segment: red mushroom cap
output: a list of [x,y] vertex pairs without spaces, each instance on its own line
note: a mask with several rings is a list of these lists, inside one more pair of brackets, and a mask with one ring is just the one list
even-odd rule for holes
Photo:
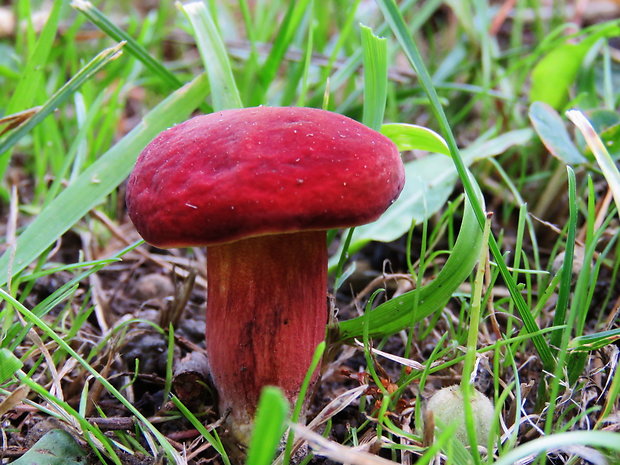
[[396,199],[404,184],[404,170],[397,148],[388,138],[349,118],[325,110],[297,107],[257,107],[231,110],[195,117],[161,133],[141,153],[127,185],[127,203],[129,214],[138,231],[147,242],[160,247],[209,245],[269,234],[354,226],[374,221]]

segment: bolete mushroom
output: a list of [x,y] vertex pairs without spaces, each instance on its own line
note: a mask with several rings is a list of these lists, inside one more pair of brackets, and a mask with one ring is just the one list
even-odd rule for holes
[[148,243],[158,247],[207,246],[207,276],[206,349],[213,381],[218,391],[220,413],[229,413],[228,424],[237,440],[247,443],[260,390],[267,385],[280,386],[291,401],[296,397],[316,347],[325,337],[327,318],[327,265],[326,230],[363,224],[375,220],[397,197],[404,185],[404,169],[396,146],[386,137],[347,117],[319,109],[292,107],[257,107],[229,110],[196,117],[160,133],[141,153],[128,183],[126,200],[129,214],[137,230]]

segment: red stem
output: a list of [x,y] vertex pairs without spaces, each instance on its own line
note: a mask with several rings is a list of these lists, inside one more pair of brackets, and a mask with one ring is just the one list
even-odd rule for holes
[[281,387],[290,401],[294,401],[310,364],[316,346],[324,339],[327,320],[326,292],[327,288],[327,256],[325,231],[309,232],[263,236],[207,248],[207,272],[208,284],[206,341],[211,375],[218,391],[220,414],[230,412],[228,423],[237,440],[247,444],[257,403],[262,387],[272,385]]

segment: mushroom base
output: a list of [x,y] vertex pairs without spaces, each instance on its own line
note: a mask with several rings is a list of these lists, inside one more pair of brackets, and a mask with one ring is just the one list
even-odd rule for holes
[[317,346],[324,339],[327,320],[326,292],[327,288],[327,262],[326,235],[324,231],[308,232],[263,236],[207,248],[207,274],[208,282],[206,328],[206,344],[212,378],[218,391],[220,414],[228,414],[228,425],[234,437],[243,444],[248,444],[251,431],[251,424],[261,390],[265,385],[279,386],[292,403],[296,398]]

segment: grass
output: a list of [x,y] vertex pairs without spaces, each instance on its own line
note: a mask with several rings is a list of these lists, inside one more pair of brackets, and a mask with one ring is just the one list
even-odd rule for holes
[[[124,209],[124,182],[142,148],[158,133],[196,113],[256,105],[306,105],[343,113],[389,135],[403,152],[408,180],[402,196],[377,223],[329,235],[331,284],[340,322],[330,325],[317,395],[306,399],[308,429],[296,424],[287,434],[288,419],[302,419],[302,401],[290,407],[277,389],[266,390],[260,402],[255,436],[247,456],[251,465],[317,463],[324,457],[345,463],[553,463],[618,463],[620,459],[619,303],[618,178],[620,95],[615,91],[620,57],[612,39],[620,32],[619,21],[564,16],[567,10],[519,0],[510,16],[490,1],[255,1],[187,3],[161,2],[155,7],[132,8],[107,3],[20,1],[0,11],[18,24],[0,36],[0,207],[4,226],[0,243],[0,368],[1,462],[22,456],[31,448],[37,424],[54,417],[94,462],[125,463],[127,453],[146,463],[206,463],[244,463],[246,454],[229,440],[205,373],[192,372],[201,395],[185,396],[174,385],[183,354],[200,350],[204,307],[204,251],[158,251],[142,243]],[[489,444],[477,444],[471,408],[466,408],[467,445],[454,440],[452,427],[423,430],[424,402],[440,387],[461,383],[466,399],[474,386],[495,402]],[[122,420],[136,418],[131,429]]]

